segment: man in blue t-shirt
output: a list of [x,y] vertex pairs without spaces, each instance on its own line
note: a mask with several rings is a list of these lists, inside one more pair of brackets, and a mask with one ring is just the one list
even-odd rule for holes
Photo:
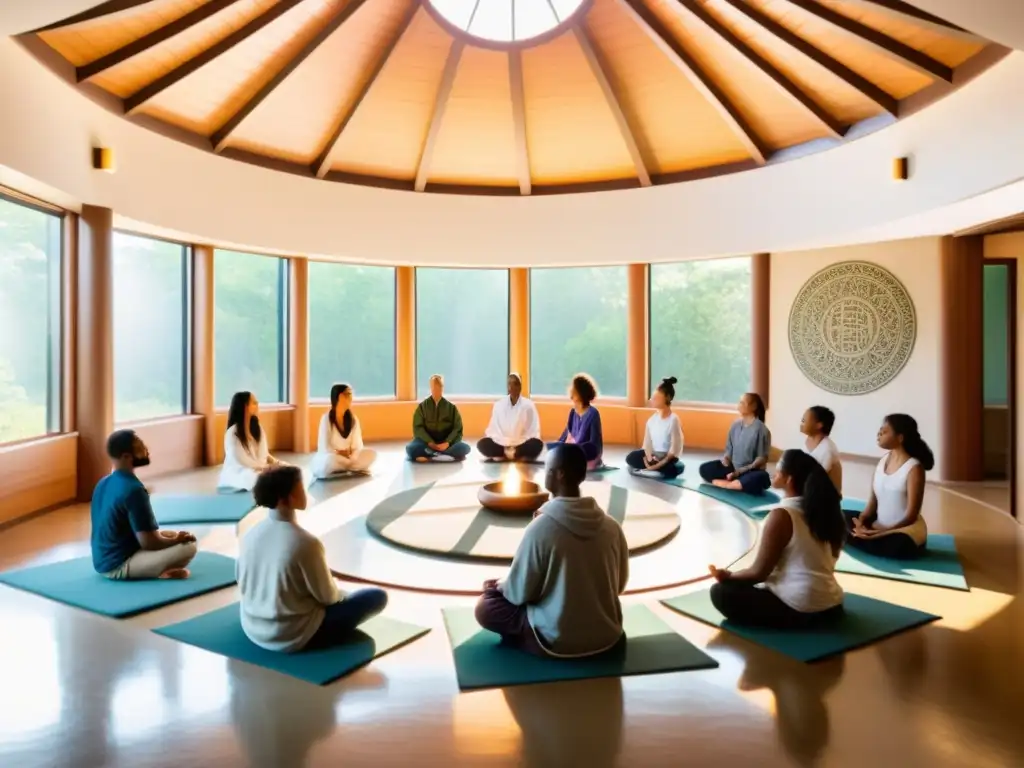
[[148,449],[134,430],[117,430],[109,436],[106,448],[115,470],[96,484],[91,503],[91,545],[94,570],[114,580],[168,578],[182,579],[190,576],[186,566],[197,555],[196,537],[187,532],[161,531],[153,513],[148,492],[135,473],[136,468],[148,465],[150,461]]

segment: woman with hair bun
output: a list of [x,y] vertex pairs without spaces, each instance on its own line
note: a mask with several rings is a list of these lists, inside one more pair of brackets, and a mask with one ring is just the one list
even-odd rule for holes
[[657,411],[647,421],[642,449],[633,451],[627,455],[626,462],[632,472],[646,477],[672,479],[682,474],[685,466],[679,461],[683,448],[683,434],[678,417],[672,412],[671,405],[675,395],[674,385],[678,382],[675,377],[663,378],[651,396],[650,403]]
[[598,394],[596,382],[587,373],[579,373],[573,377],[569,390],[569,396],[573,404],[569,414],[566,427],[558,441],[546,445],[549,450],[566,443],[576,444],[583,450],[589,471],[602,466],[603,440],[600,413],[591,404]]
[[847,513],[851,536],[848,542],[850,546],[870,554],[893,559],[910,559],[918,557],[926,548],[927,526],[921,513],[925,482],[925,473],[934,467],[934,455],[921,436],[915,419],[905,414],[889,414],[884,420],[877,437],[878,445],[887,452],[878,463],[874,475],[871,494],[862,513]]

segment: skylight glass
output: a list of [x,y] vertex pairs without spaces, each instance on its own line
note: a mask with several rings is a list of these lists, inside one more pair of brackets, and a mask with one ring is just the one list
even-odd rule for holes
[[503,43],[528,41],[557,28],[569,19],[586,0],[428,0],[439,15],[452,25],[472,36],[484,40]]

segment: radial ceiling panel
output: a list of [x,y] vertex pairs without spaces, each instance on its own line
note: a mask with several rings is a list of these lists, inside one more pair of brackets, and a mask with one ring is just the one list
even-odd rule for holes
[[898,0],[172,0],[170,0],[122,0],[22,37],[24,45],[75,85],[110,95],[104,102],[133,121],[233,158],[331,181],[394,186],[414,191],[536,193],[669,183],[770,162],[774,153],[826,137],[840,142],[852,126],[881,115],[899,117],[904,99],[914,96],[914,109],[951,91],[958,67],[979,73],[1007,51]]

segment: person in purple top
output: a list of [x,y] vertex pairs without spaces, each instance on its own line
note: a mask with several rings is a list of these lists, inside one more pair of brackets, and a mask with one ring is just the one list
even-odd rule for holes
[[566,427],[558,441],[547,445],[549,450],[561,444],[570,443],[578,445],[584,452],[588,469],[593,469],[602,465],[603,441],[600,415],[597,409],[590,404],[597,396],[597,386],[593,379],[585,373],[574,375],[569,391],[569,396],[573,403],[573,407],[569,414]]

